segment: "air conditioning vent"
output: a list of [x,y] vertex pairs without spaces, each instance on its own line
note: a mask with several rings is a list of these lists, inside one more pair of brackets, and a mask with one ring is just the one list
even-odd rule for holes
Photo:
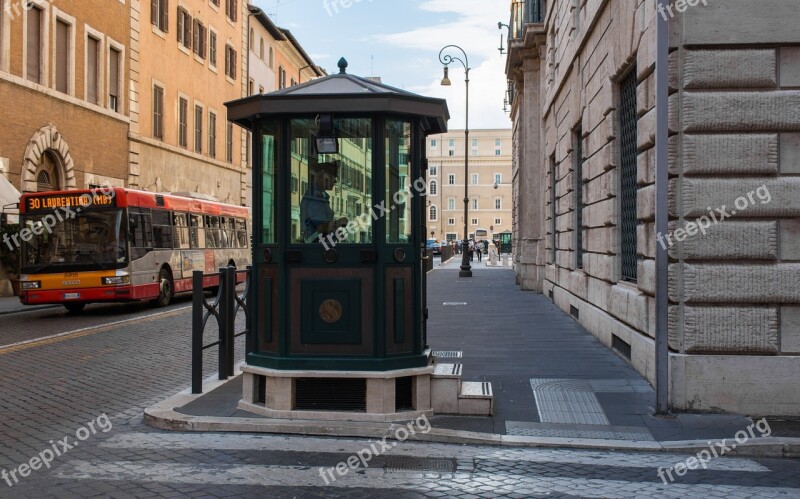
[[396,410],[397,412],[413,410],[413,377],[403,377],[395,379],[395,394]]

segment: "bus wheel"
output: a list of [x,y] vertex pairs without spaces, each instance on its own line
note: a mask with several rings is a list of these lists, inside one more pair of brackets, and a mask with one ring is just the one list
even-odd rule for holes
[[65,306],[65,307],[69,314],[80,314],[84,309],[86,305],[85,303],[68,303],[63,305]]
[[169,305],[173,299],[174,293],[173,281],[172,276],[169,270],[165,268],[162,268],[159,273],[159,294],[157,299],[155,299],[153,303],[158,307],[165,307]]

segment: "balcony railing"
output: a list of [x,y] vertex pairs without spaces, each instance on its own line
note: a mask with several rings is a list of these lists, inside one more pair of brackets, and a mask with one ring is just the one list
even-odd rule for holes
[[546,0],[513,0],[511,7],[510,34],[510,39],[520,39],[524,34],[524,28],[526,24],[543,22],[546,12]]

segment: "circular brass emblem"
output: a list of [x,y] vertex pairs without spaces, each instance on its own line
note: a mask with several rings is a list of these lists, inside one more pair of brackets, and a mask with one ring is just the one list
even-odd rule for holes
[[395,261],[399,263],[404,261],[406,257],[406,255],[405,251],[401,248],[397,248],[394,252],[394,257]]
[[272,253],[271,249],[267,248],[265,249],[264,250],[264,257],[265,263],[270,263],[272,260]]
[[327,250],[326,250],[323,255],[324,259],[327,263],[333,263],[337,261],[338,259],[338,253],[335,249],[331,248]]
[[330,324],[338,322],[341,318],[343,312],[341,303],[338,301],[330,298],[322,303],[319,308],[319,314],[323,321]]

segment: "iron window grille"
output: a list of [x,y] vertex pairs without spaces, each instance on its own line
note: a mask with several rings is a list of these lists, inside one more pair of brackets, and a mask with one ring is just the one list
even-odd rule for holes
[[636,239],[637,219],[637,180],[637,94],[636,67],[634,66],[628,75],[620,81],[620,115],[621,193],[620,227],[621,237],[621,276],[623,280],[633,282],[637,281],[637,243]]
[[579,125],[575,133],[575,154],[574,158],[575,172],[576,219],[575,220],[575,234],[576,268],[579,269],[583,268],[583,210],[584,206],[583,201],[583,181],[582,176],[583,170],[582,133],[582,127]]

